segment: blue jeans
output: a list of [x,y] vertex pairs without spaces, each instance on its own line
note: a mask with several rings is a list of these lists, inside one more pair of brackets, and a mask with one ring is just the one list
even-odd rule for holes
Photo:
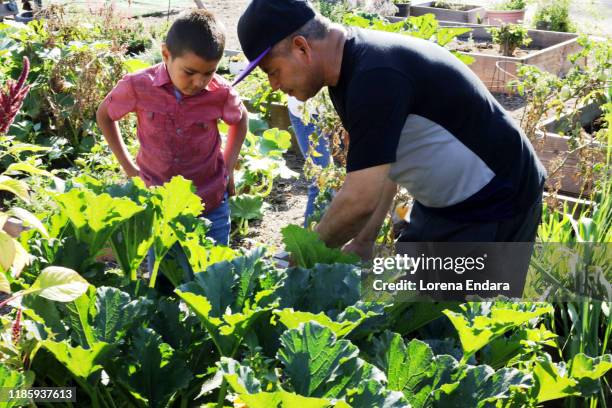
[[[211,222],[210,229],[207,231],[206,236],[215,240],[217,245],[221,245],[228,246],[230,233],[231,224],[229,202],[228,193],[226,192],[223,200],[220,205],[209,213],[202,216]],[[193,277],[193,271],[185,254],[178,241],[168,252],[166,257],[174,258],[180,266],[185,272],[187,277]],[[150,274],[152,272],[155,259],[153,248],[150,248],[147,258],[147,268]]]
[[[319,135],[318,145],[314,149],[320,155],[316,156],[309,155],[310,145],[309,136],[315,132],[320,133],[320,130],[312,122],[307,125],[303,123],[301,119],[289,112],[290,120],[301,152],[305,159],[310,158],[317,166],[326,167],[330,164],[331,158],[329,147],[329,140],[327,135]],[[310,180],[311,183],[308,189],[308,198],[304,218],[304,227],[309,217],[313,213],[315,200],[319,192],[317,185],[315,180]],[[313,115],[313,122],[316,121],[316,115]]]

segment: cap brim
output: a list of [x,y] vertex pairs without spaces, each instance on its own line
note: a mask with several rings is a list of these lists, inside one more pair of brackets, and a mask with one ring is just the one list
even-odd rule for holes
[[247,76],[256,68],[263,57],[270,51],[272,47],[270,46],[259,55],[256,59],[249,63],[249,64],[239,75],[234,81],[231,86],[233,86],[237,85],[240,82]]

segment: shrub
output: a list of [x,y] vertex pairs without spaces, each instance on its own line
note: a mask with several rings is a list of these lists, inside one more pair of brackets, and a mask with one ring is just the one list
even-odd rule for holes
[[493,42],[500,45],[500,53],[505,56],[512,56],[516,48],[520,46],[526,46],[530,44],[531,40],[528,36],[528,32],[526,28],[519,24],[502,24],[501,26],[489,28],[489,32],[491,33]]

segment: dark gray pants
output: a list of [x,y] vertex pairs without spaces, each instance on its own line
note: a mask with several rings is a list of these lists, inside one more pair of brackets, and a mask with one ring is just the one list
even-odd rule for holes
[[542,196],[540,195],[538,200],[525,212],[506,220],[486,222],[463,222],[450,220],[435,214],[417,202],[413,205],[407,227],[403,229],[398,238],[398,242],[534,242],[542,212]]
[[[418,203],[413,206],[408,223],[399,236],[396,247],[397,253],[415,256],[422,255],[437,257],[476,255],[488,252],[487,267],[482,273],[461,275],[433,271],[422,274],[421,277],[428,282],[461,282],[468,278],[478,281],[490,280],[498,282],[508,282],[511,288],[507,291],[478,293],[463,291],[433,293],[434,300],[454,300],[465,301],[470,296],[476,295],[482,298],[494,297],[498,294],[509,297],[518,298],[522,296],[535,240],[542,213],[542,199],[541,195],[527,211],[509,219],[489,222],[460,222],[441,217]],[[468,243],[455,245],[462,242]]]

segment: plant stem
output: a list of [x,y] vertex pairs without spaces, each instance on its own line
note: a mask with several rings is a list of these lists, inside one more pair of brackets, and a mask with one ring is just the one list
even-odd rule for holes
[[218,399],[217,404],[217,408],[223,408],[225,398],[227,391],[227,383],[225,379],[225,377],[222,382],[222,383]]

